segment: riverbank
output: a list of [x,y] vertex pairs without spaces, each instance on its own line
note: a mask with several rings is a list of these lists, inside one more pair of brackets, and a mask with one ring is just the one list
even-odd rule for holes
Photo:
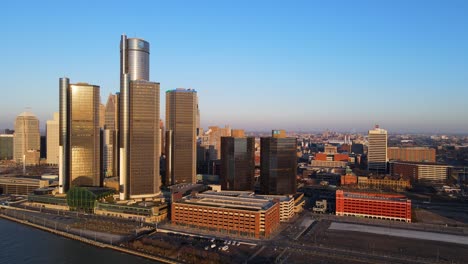
[[112,245],[96,241],[65,232],[46,227],[24,220],[19,219],[9,216],[0,213],[0,217],[4,219],[28,226],[48,232],[53,234],[84,243],[94,246],[102,248],[106,248],[128,254],[133,255],[144,258],[161,263],[167,263],[174,264],[179,262],[173,260],[155,256],[136,251],[121,247],[120,246]]

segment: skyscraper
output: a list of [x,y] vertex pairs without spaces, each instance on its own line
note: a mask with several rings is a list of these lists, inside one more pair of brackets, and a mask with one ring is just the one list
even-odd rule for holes
[[368,154],[367,152],[368,170],[371,171],[376,171],[374,172],[385,174],[387,169],[387,131],[380,128],[377,124],[374,129],[368,131]]
[[243,191],[253,190],[255,167],[255,137],[244,137],[240,135],[236,137],[233,136],[229,137],[221,137],[221,171],[220,180],[223,189]]
[[118,168],[118,160],[117,135],[118,104],[116,95],[110,94],[105,107],[103,141],[103,165],[104,175],[107,177],[117,176]]
[[196,156],[197,110],[197,92],[192,89],[187,89],[179,88],[174,90],[170,90],[166,92],[166,162],[166,175],[170,183],[165,184],[190,183],[196,183]]
[[13,134],[0,134],[0,160],[9,160],[13,159]]
[[283,195],[296,193],[296,173],[297,169],[296,142],[296,138],[287,138],[284,131],[280,130],[272,130],[272,137],[261,137],[261,167],[260,184],[262,193],[275,195],[273,194]]
[[149,58],[150,46],[147,41],[135,38],[128,38],[122,34],[120,46],[121,62],[120,69],[121,84],[119,98],[119,164],[120,200],[154,197],[160,193],[160,165],[161,133],[159,125],[160,112],[159,105],[159,83],[149,82]]
[[129,74],[129,80],[144,80],[149,81],[149,62],[150,46],[148,42],[142,39],[136,38],[129,38],[128,39],[126,35],[122,35],[120,45],[120,69],[121,89],[123,85],[124,74]]
[[100,142],[99,111],[100,103],[100,87],[95,85],[84,83],[70,84],[69,78],[60,78],[60,88],[59,141],[60,150],[59,155],[59,189],[60,193],[66,192],[71,188],[77,186],[101,186]]
[[15,122],[14,145],[14,160],[17,162],[24,163],[27,165],[34,165],[39,164],[40,154],[40,140],[39,121],[35,115],[30,112],[24,112],[17,117]]
[[159,84],[142,80],[130,81],[129,89],[121,91],[123,98],[129,98],[121,101],[123,111],[122,114],[127,116],[123,117],[123,128],[121,131],[121,163],[120,182],[123,187],[121,190],[121,199],[130,199],[149,198],[159,195],[160,191],[160,168],[159,164],[161,143],[160,135]]
[[46,125],[46,131],[47,151],[47,163],[53,165],[58,165],[59,161],[59,114],[57,111],[53,116],[53,120],[47,120]]

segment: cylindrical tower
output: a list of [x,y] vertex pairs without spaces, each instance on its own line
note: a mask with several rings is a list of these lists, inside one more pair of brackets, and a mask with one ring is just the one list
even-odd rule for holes
[[123,74],[128,73],[130,76],[130,80],[144,80],[149,81],[149,57],[150,49],[149,42],[142,39],[134,38],[127,38],[126,35],[122,35],[120,47],[121,51],[121,85],[123,85]]
[[60,78],[59,81],[59,145],[59,192],[64,193],[68,188],[68,182],[66,178],[69,174],[69,164],[66,163],[69,161],[68,154],[69,145],[68,134],[69,129],[68,117],[69,113],[67,110],[69,102],[69,78]]

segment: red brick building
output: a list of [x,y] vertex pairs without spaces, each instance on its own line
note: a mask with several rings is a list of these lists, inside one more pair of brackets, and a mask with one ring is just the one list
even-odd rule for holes
[[387,150],[388,159],[391,160],[407,161],[416,162],[436,162],[436,150],[432,148],[416,147],[403,148],[397,147],[389,147]]
[[332,154],[324,153],[316,153],[315,156],[315,160],[322,161],[341,161],[348,162],[349,158],[349,155],[347,154],[342,154],[336,153]]
[[357,192],[351,192],[340,190],[336,190],[336,215],[343,216],[355,216],[378,219],[396,220],[397,221],[411,222],[411,200],[408,200],[405,196],[401,195]]
[[341,185],[356,185],[358,182],[358,177],[355,175],[343,175],[340,177]]
[[247,237],[262,238],[267,238],[278,228],[280,221],[280,203],[262,198],[245,198],[204,194],[196,194],[198,195],[185,197],[178,201],[172,203],[171,209],[171,220],[174,224],[224,233],[227,235],[235,235]]

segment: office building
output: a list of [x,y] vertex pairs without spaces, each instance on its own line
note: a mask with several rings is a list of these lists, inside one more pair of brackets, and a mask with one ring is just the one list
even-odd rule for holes
[[77,186],[101,186],[101,157],[100,150],[101,146],[99,120],[100,92],[100,87],[95,85],[84,83],[70,84],[69,78],[60,78],[59,84],[60,88],[59,139],[59,189],[60,193],[66,192],[71,188]]
[[57,111],[53,116],[53,120],[47,120],[46,125],[47,157],[47,163],[51,165],[58,165],[59,163],[59,114]]
[[40,142],[39,121],[35,115],[30,112],[24,112],[18,116],[15,121],[14,146],[14,159],[17,163],[21,163],[27,165],[38,165],[40,158]]
[[410,178],[411,182],[423,182],[442,183],[446,182],[451,173],[453,167],[448,165],[439,163],[417,162],[390,161],[390,175],[397,175],[401,177],[405,177]]
[[208,130],[203,133],[200,137],[200,146],[204,147],[208,152],[208,161],[221,159],[221,137],[227,137],[231,136],[231,128],[227,125],[223,128],[216,126],[212,126],[208,127]]
[[171,205],[171,220],[173,224],[195,227],[201,229],[219,232],[229,235],[234,235],[255,238],[267,238],[279,227],[280,219],[280,202],[269,200],[265,198],[221,195],[210,193],[200,193],[191,195],[173,201]]
[[149,198],[154,197],[160,194],[160,125],[159,120],[160,114],[159,109],[159,83],[150,82],[143,80],[129,81],[121,91],[121,118],[122,122],[120,132],[121,147],[120,151],[120,200]]
[[400,221],[411,222],[411,201],[402,195],[361,192],[351,192],[340,190],[336,190],[336,215],[341,216],[355,216],[376,219],[382,219]]
[[387,131],[376,126],[373,130],[369,130],[368,135],[368,151],[367,155],[368,169],[370,171],[374,171],[378,173],[385,174],[387,170]]
[[105,108],[104,122],[103,141],[103,172],[106,177],[112,177],[118,175],[118,146],[117,142],[118,114],[118,102],[117,95],[110,94],[107,101]]
[[358,189],[362,189],[386,190],[399,192],[400,191],[404,191],[411,188],[411,183],[409,178],[407,178],[396,176],[388,176],[377,178],[373,177],[359,176],[358,179]]
[[0,134],[0,160],[12,160],[13,158],[13,148],[14,136],[11,134]]
[[196,183],[196,126],[197,104],[197,91],[190,89],[176,88],[178,89],[166,91],[166,177],[168,181],[167,185],[183,183]]
[[49,186],[49,180],[42,180],[30,178],[6,177],[0,177],[0,194],[7,195],[27,195],[33,193],[33,191],[39,188],[45,188]]
[[138,80],[144,80],[149,81],[149,74],[150,70],[149,65],[150,61],[149,57],[150,53],[150,43],[142,39],[136,38],[129,38],[128,39],[126,35],[122,35],[120,43],[120,67],[121,89],[124,83],[124,74],[129,74],[129,81]]
[[237,190],[242,191],[253,190],[255,167],[255,137],[221,137],[221,172],[220,176],[222,188],[228,190]]
[[436,160],[436,150],[432,148],[422,147],[404,147],[406,148],[398,147],[389,147],[387,151],[388,151],[388,159],[391,160],[403,161],[416,162],[430,162],[434,163]]
[[296,194],[296,175],[297,167],[296,144],[296,138],[287,138],[286,133],[282,130],[273,130],[272,137],[265,137],[261,138],[261,152],[260,156],[261,162],[261,167],[260,184],[262,193],[270,195],[275,194],[279,195],[292,194]]

